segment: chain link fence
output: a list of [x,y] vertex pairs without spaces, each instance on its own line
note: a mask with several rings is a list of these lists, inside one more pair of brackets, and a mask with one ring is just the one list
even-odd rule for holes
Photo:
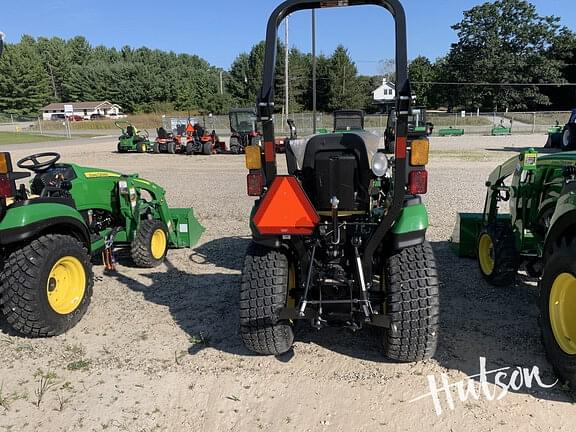
[[[496,113],[466,112],[452,113],[429,111],[426,120],[434,124],[434,135],[439,135],[443,129],[463,129],[465,134],[478,135],[491,135],[494,128],[510,128],[511,134],[544,134],[555,125],[565,125],[570,115],[569,111],[549,112],[500,112]],[[119,130],[112,119],[71,122],[62,119],[44,120],[40,117],[23,116],[0,112],[0,132],[7,132],[27,134],[47,135],[65,138],[83,137],[101,135],[119,135]],[[148,130],[151,136],[155,136],[156,128],[162,126],[162,116],[154,114],[128,115],[127,120],[141,130]],[[194,117],[208,129],[214,129],[220,136],[227,136],[230,132],[229,119],[227,115],[199,116]],[[313,114],[309,112],[291,114],[287,117],[295,121],[300,135],[305,136],[313,133]],[[365,129],[383,136],[389,117],[384,114],[366,115],[365,122]],[[316,128],[330,131],[333,127],[333,115],[325,113],[316,113]],[[289,130],[286,123],[286,116],[278,113],[275,117],[277,135],[289,135]]]

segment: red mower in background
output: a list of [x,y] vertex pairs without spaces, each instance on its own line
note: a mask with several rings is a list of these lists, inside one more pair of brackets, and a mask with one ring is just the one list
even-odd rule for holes
[[155,153],[183,153],[188,155],[195,154],[202,154],[207,155],[226,151],[225,143],[221,141],[215,131],[208,133],[204,127],[200,125],[197,119],[192,117],[186,118],[163,117],[163,126],[157,129],[157,137],[155,143]]
[[[258,128],[256,112],[253,108],[237,108],[230,110],[229,115],[231,136],[230,141],[230,152],[234,154],[240,154],[245,152],[245,148],[250,145],[261,145],[261,133]],[[285,153],[286,149],[286,137],[276,137],[274,141],[276,153]]]

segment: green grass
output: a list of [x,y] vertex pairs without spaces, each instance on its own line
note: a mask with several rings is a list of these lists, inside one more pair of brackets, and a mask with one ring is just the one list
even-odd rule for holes
[[61,141],[65,139],[65,137],[46,136],[40,135],[22,133],[6,132],[0,132],[0,144],[11,144],[34,143],[56,141]]

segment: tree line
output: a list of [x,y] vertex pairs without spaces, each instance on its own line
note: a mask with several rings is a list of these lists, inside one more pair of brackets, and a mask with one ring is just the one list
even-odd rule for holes
[[[249,52],[238,55],[228,72],[215,67],[198,56],[140,48],[123,47],[119,49],[100,46],[92,47],[84,37],[79,36],[69,39],[23,36],[19,43],[8,45],[0,62],[0,111],[18,114],[35,114],[46,103],[88,100],[109,100],[122,106],[126,112],[162,112],[174,110],[197,112],[226,113],[232,106],[253,106],[260,86],[264,56],[264,42],[257,43]],[[421,56],[412,60],[408,67],[413,89],[418,104],[434,108],[445,107],[449,109],[487,110],[567,109],[576,106],[576,87],[545,84],[576,83],[576,34],[560,24],[559,17],[540,16],[533,5],[525,0],[497,0],[476,6],[465,12],[462,21],[452,26],[458,38],[444,57],[434,60]],[[362,76],[344,46],[338,46],[332,54],[317,56],[317,110],[329,112],[339,108],[359,108],[371,112],[377,109],[372,100],[372,92],[380,85],[383,75],[394,81],[393,65],[389,62],[378,76]],[[288,54],[290,69],[289,85],[290,112],[312,110],[312,55],[291,47]],[[284,61],[286,47],[279,41],[278,46],[275,96],[278,108],[284,104]]]

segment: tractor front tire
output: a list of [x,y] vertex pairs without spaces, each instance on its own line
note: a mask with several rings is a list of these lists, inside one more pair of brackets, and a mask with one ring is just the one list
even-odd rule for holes
[[142,142],[138,142],[136,145],[136,149],[138,153],[146,153],[148,149],[146,143]]
[[14,251],[9,255],[0,274],[0,305],[7,322],[17,331],[24,335],[32,337],[46,337],[60,335],[76,325],[87,311],[92,294],[93,282],[93,274],[89,255],[83,244],[73,237],[65,235],[45,235]]
[[562,151],[568,151],[573,150],[576,146],[576,135],[575,131],[571,129],[570,125],[568,125],[565,129],[562,136],[561,147]]
[[519,267],[518,254],[516,250],[514,234],[510,226],[503,224],[492,224],[485,227],[480,234],[477,247],[477,253],[479,268],[483,278],[490,284],[494,286],[509,286],[514,284]]
[[143,268],[151,268],[159,266],[163,262],[167,252],[168,246],[168,231],[165,224],[158,220],[144,220],[141,221],[131,246],[131,256],[136,266]]
[[267,248],[253,243],[248,249],[243,268],[240,292],[240,334],[245,347],[252,351],[264,355],[279,355],[289,351],[292,347],[294,339],[293,325],[287,320],[278,320],[278,313],[287,304],[289,288],[289,260],[287,256],[279,251]]
[[175,154],[176,152],[176,143],[172,141],[172,142],[167,143],[167,153],[171,154]]
[[120,143],[118,143],[117,148],[117,152],[120,153],[126,153],[126,150],[122,147]]
[[239,140],[236,138],[231,138],[230,141],[230,152],[234,154],[238,154],[241,152],[241,148]]
[[386,313],[391,319],[390,328],[384,330],[384,353],[386,357],[399,362],[413,362],[425,360],[430,358],[435,354],[438,337],[439,311],[439,290],[435,257],[431,247],[426,241],[424,244],[404,249],[387,258],[383,271],[383,279],[385,283]]
[[576,240],[564,238],[555,245],[551,255],[547,260],[540,283],[540,323],[545,350],[548,358],[556,373],[572,390],[576,390],[576,321],[575,317],[576,305],[576,262],[573,258],[576,254]]
[[202,145],[202,153],[205,155],[211,155],[212,153],[212,143],[210,142],[204,142]]

